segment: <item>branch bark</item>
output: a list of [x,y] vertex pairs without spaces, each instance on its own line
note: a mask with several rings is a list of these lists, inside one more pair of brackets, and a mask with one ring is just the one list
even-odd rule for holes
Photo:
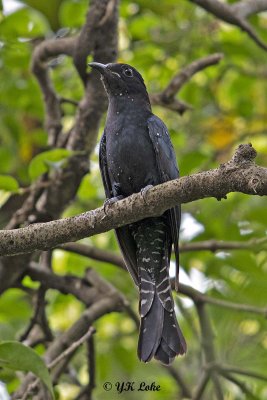
[[[65,168],[53,175],[49,176],[50,185],[42,189],[38,186],[31,188],[30,194],[16,214],[12,222],[12,228],[16,228],[21,224],[26,224],[41,221],[47,221],[58,218],[66,206],[75,196],[83,176],[88,172],[89,166],[88,159],[95,146],[101,118],[106,107],[106,97],[101,83],[98,77],[92,74],[86,83],[85,93],[77,108],[75,124],[68,134],[61,134],[59,114],[60,114],[60,99],[55,92],[49,77],[46,62],[50,57],[66,52],[72,54],[73,47],[69,45],[73,39],[59,39],[53,41],[43,42],[38,47],[33,58],[33,67],[37,73],[38,82],[46,95],[46,120],[51,119],[53,113],[52,129],[49,133],[49,143],[56,141],[56,145],[60,147],[66,147],[71,150],[82,150],[83,154],[73,158]],[[86,28],[91,22],[96,24],[93,35],[89,38],[93,45],[92,55],[94,60],[106,63],[115,61],[117,54],[117,31],[118,23],[117,0],[113,12],[101,29],[97,27],[104,14],[103,7],[109,5],[109,0],[98,1],[94,0],[90,6],[92,21],[87,17]],[[0,263],[0,294],[11,286],[21,277],[32,256],[28,254],[23,257],[3,258]],[[94,18],[94,15],[98,15],[100,19]],[[103,11],[98,13],[99,7]],[[67,50],[63,48],[66,43]],[[42,85],[47,86],[43,89]],[[54,135],[58,137],[57,141]],[[56,126],[56,134],[54,129]]]
[[62,116],[60,100],[55,91],[50,78],[47,62],[51,57],[55,57],[61,54],[72,56],[75,48],[76,38],[70,37],[72,38],[66,38],[46,40],[44,41],[35,48],[32,58],[32,71],[36,77],[43,94],[46,111],[46,123],[45,123],[48,134],[48,144],[51,146],[55,145],[58,137],[62,129],[61,118]]
[[217,0],[188,0],[198,5],[204,9],[218,18],[230,24],[234,25],[238,27],[242,30],[246,32],[257,45],[264,50],[267,51],[267,44],[260,39],[255,31],[246,19],[250,15],[266,10],[267,10],[267,6],[266,1],[262,0],[256,0],[242,1],[238,2],[233,5],[228,4]]
[[[197,251],[209,251],[213,253],[224,250],[247,250],[256,253],[266,248],[267,244],[267,238],[266,237],[262,238],[255,238],[245,241],[224,241],[210,240],[188,243],[184,243],[180,244],[179,248],[179,252],[181,253]],[[98,261],[105,262],[115,265],[121,268],[126,270],[126,266],[124,262],[123,257],[115,252],[111,251],[104,250],[93,246],[77,243],[70,242],[62,245],[56,246],[60,249],[66,251],[75,253]]]
[[231,192],[239,192],[252,195],[267,195],[267,169],[256,165],[253,160],[256,156],[256,152],[251,145],[240,145],[231,160],[218,168],[184,177],[156,186],[149,190],[145,196],[139,193],[128,197],[109,207],[107,213],[103,207],[72,217],[44,223],[33,224],[25,228],[4,231],[0,231],[0,255],[11,255],[30,252],[36,250],[46,250],[65,242],[74,241],[100,233],[149,217],[160,215],[165,211],[179,203],[186,203],[209,197],[214,197],[220,200]]
[[154,105],[159,105],[177,112],[182,115],[185,111],[192,108],[191,106],[175,98],[175,96],[188,81],[194,75],[198,72],[210,66],[217,64],[223,58],[223,54],[219,53],[215,53],[206,57],[196,60],[187,66],[183,69],[176,75],[172,79],[166,88],[162,92],[154,94],[150,96],[151,103]]
[[262,12],[267,10],[267,0],[242,0],[232,5],[232,10],[241,18],[246,18],[253,14]]

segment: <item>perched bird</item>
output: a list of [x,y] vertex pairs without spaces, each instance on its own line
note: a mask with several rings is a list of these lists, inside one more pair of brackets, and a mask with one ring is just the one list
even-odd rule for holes
[[[162,121],[152,113],[149,97],[141,74],[134,68],[126,64],[103,64],[92,62],[90,66],[99,71],[108,96],[109,102],[106,124],[100,145],[100,166],[102,178],[107,198],[112,202],[141,191],[143,193],[152,185],[156,185],[179,177],[179,172],[176,161],[174,150],[166,127]],[[165,364],[170,364],[177,355],[183,355],[186,351],[186,343],[176,319],[169,277],[169,269],[172,246],[173,243],[176,259],[176,289],[178,285],[179,253],[178,245],[180,220],[180,206],[176,206],[159,217],[148,218],[138,222],[116,229],[116,235],[127,267],[140,292],[139,310],[141,318],[138,348],[138,355],[141,361],[148,362],[153,356]]]

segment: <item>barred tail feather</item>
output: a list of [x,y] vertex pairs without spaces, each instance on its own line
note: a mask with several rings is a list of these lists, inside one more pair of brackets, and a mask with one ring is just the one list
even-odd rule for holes
[[169,365],[177,355],[183,355],[186,351],[186,343],[176,319],[174,311],[169,311],[164,308],[157,293],[155,293],[151,308],[144,318],[141,315],[141,320],[138,347],[138,355],[140,360],[146,362],[150,361],[153,356],[164,364]]
[[165,364],[169,365],[174,359],[178,355],[182,355],[186,353],[187,346],[184,338],[175,316],[174,312],[170,312],[164,309],[164,316],[163,329],[160,342],[154,357],[158,360]]
[[139,310],[141,318],[138,348],[138,355],[141,361],[148,362],[153,357],[168,365],[172,362],[176,355],[183,355],[186,351],[186,343],[178,324],[176,320],[169,277],[169,270],[171,243],[169,235],[169,228],[165,217],[158,217],[144,220],[130,225],[130,230],[135,240],[137,249],[137,259],[140,297]]
[[138,356],[141,361],[146,362],[150,361],[155,354],[159,345],[163,328],[163,323],[164,317],[163,308],[159,301],[158,297],[155,296],[150,310],[147,315],[143,317],[141,315],[141,320],[139,336],[138,347]]

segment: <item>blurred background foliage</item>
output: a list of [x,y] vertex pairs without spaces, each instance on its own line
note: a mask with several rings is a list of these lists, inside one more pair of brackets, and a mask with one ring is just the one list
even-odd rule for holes
[[[193,110],[182,115],[155,106],[153,111],[164,120],[169,129],[182,175],[212,168],[229,159],[238,144],[251,142],[258,152],[257,163],[267,166],[267,74],[266,70],[267,54],[238,29],[219,21],[188,1],[164,0],[122,0],[120,8],[119,42],[120,46],[119,61],[132,64],[143,74],[149,93],[161,91],[181,68],[195,59],[216,52],[225,53],[222,62],[195,75],[179,94],[180,98],[193,106]],[[75,34],[83,24],[88,6],[88,0],[2,0],[0,25],[0,176],[10,175],[17,180],[0,192],[0,202],[3,206],[10,193],[17,190],[16,181],[21,188],[28,186],[33,178],[30,172],[31,160],[39,153],[47,150],[43,102],[39,88],[30,70],[30,61],[33,48],[43,38]],[[266,284],[267,262],[266,244],[251,250],[183,253],[181,257],[182,281],[216,298],[258,306],[266,306],[267,296]],[[97,331],[97,380],[96,399],[117,398],[116,392],[104,392],[101,385],[106,381],[154,381],[163,388],[159,393],[147,392],[138,393],[142,399],[177,399],[177,387],[170,375],[158,363],[140,364],[136,357],[137,334],[133,322],[124,314],[112,314],[104,317],[95,324]],[[266,199],[234,193],[229,195],[227,200],[206,199],[183,206],[182,242],[190,242],[213,239],[220,240],[243,241],[266,237],[267,227]],[[219,361],[262,372],[267,372],[267,324],[264,318],[255,314],[243,313],[208,305],[214,331],[214,341]],[[70,273],[82,275],[87,266],[93,267],[123,293],[137,311],[137,292],[128,274],[109,264],[89,260],[84,257],[57,250],[53,258],[54,270],[60,274]],[[197,314],[190,299],[182,298],[182,309],[187,311],[182,317],[180,307],[176,309],[189,347],[187,356],[175,361],[175,365],[190,385],[194,385],[200,373],[201,347]],[[30,299],[20,289],[12,289],[3,295],[0,302],[0,339],[14,339],[19,337],[32,313]],[[70,216],[102,205],[105,196],[99,175],[97,148],[91,162],[91,173],[85,176],[75,200],[65,211],[64,216]],[[81,313],[83,306],[71,296],[65,296],[51,289],[47,295],[49,320],[55,332],[60,332],[71,326]],[[82,85],[69,59],[64,56],[51,61],[51,73],[59,95],[79,102],[83,92]],[[119,251],[112,231],[81,241],[99,248]],[[251,18],[251,22],[263,39],[267,40],[267,14],[263,13]],[[259,400],[267,399],[267,382],[245,378]],[[58,386],[60,399],[74,399],[78,389],[69,382]],[[73,361],[81,378],[86,380],[85,353],[81,349]],[[225,389],[225,400],[245,399],[237,387],[227,382]],[[75,106],[65,103],[63,122],[66,131],[73,123]],[[11,391],[17,384],[14,374],[2,376]],[[135,399],[136,392],[122,394],[120,398]],[[24,285],[35,286],[27,277]]]

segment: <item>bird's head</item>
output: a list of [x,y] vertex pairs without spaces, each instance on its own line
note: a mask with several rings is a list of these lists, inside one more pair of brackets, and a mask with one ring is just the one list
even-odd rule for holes
[[95,62],[87,64],[91,67],[97,70],[101,73],[101,77],[106,90],[109,97],[118,96],[129,96],[138,94],[143,95],[148,98],[145,84],[143,79],[140,73],[133,67],[127,64],[113,63],[107,64],[103,64]]

